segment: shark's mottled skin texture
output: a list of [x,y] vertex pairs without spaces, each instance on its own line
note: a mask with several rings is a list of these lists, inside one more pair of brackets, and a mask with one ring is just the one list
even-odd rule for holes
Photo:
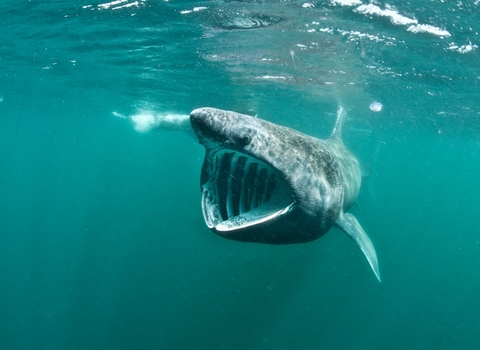
[[[277,125],[261,119],[233,112],[207,108],[191,112],[191,123],[200,141],[207,149],[207,155],[204,166],[204,174],[208,177],[210,163],[208,153],[213,152],[218,148],[229,148],[255,157],[278,170],[293,190],[295,197],[295,207],[290,215],[276,219],[291,222],[293,217],[298,217],[304,222],[309,222],[300,230],[271,234],[260,226],[250,228],[249,233],[241,232],[241,240],[278,244],[311,241],[326,233],[337,219],[341,209],[346,211],[356,199],[360,187],[361,175],[358,161],[346,148],[339,138],[324,140],[317,139],[289,128]],[[237,235],[229,233],[227,238],[236,239]],[[251,140],[245,146],[242,142],[242,138]],[[295,219],[296,224],[298,227],[299,219]]]
[[284,127],[252,116],[211,108],[201,108],[191,112],[190,119],[191,125],[200,142],[207,149],[202,171],[201,184],[203,192],[208,191],[208,183],[215,174],[214,156],[217,151],[226,149],[242,153],[259,160],[273,168],[290,187],[293,204],[288,211],[260,224],[224,232],[211,227],[212,231],[222,236],[233,240],[274,244],[302,243],[314,240],[325,234],[334,224],[344,230],[357,242],[380,280],[375,251],[370,241],[352,214],[344,214],[356,200],[361,185],[361,171],[358,161],[342,142],[340,135],[344,116],[339,114],[336,126],[330,138],[323,140],[306,135],[290,128]]

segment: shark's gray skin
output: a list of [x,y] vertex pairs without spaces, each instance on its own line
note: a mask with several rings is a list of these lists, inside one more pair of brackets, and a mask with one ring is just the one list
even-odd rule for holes
[[272,244],[283,244],[309,242],[321,237],[333,226],[340,228],[352,238],[362,251],[379,281],[380,275],[376,253],[373,244],[354,216],[346,212],[357,199],[361,183],[361,170],[357,160],[341,141],[341,131],[346,112],[340,109],[335,127],[330,137],[324,141],[252,116],[211,108],[201,108],[190,112],[191,125],[200,143],[207,149],[201,174],[202,208],[206,224],[215,233],[226,238],[239,241]]

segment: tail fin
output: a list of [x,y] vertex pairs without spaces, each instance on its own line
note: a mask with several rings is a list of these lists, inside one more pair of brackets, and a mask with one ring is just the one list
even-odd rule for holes
[[340,141],[342,140],[341,136],[342,130],[343,125],[346,118],[346,111],[342,108],[344,107],[340,107],[337,113],[337,118],[334,129],[333,130],[330,136],[330,138],[336,139],[336,140]]

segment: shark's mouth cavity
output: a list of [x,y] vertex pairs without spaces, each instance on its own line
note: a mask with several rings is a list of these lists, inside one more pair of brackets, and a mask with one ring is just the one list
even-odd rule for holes
[[202,188],[202,205],[203,213],[207,226],[221,232],[232,231],[260,224],[273,219],[288,212],[293,208],[294,202],[293,192],[278,171],[261,161],[248,155],[230,150],[219,150],[210,156],[211,166]]

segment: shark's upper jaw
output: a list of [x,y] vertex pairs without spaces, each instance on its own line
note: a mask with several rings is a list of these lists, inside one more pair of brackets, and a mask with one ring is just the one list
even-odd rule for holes
[[241,230],[265,223],[289,212],[293,207],[295,203],[293,192],[279,172],[263,162],[253,157],[241,152],[229,149],[218,149],[207,152],[202,173],[202,206],[204,218],[208,227],[220,233],[228,234],[228,232]]

